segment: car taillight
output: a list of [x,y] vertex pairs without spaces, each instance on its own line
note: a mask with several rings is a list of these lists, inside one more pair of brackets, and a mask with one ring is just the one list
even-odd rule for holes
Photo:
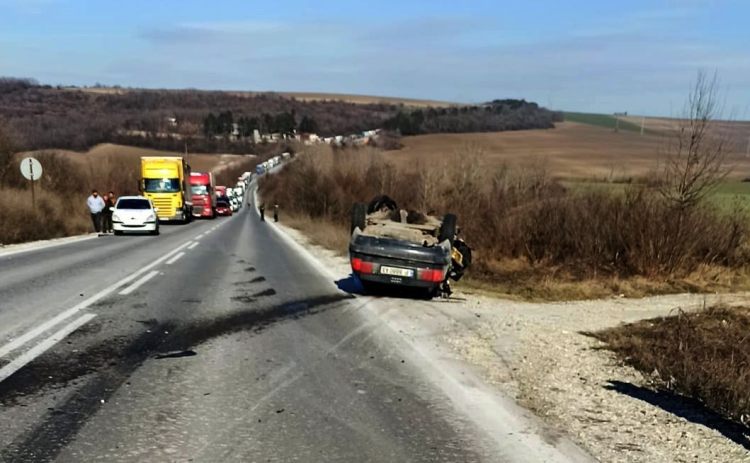
[[365,261],[359,258],[352,258],[351,261],[352,270],[356,272],[365,273],[373,273],[373,263]]
[[418,279],[424,281],[433,282],[437,283],[438,282],[442,282],[444,279],[444,272],[440,269],[418,269]]

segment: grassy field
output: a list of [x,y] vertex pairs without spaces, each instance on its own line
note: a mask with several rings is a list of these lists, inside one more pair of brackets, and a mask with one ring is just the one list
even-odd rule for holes
[[[482,158],[492,166],[500,166],[504,164],[542,164],[551,176],[564,179],[581,179],[606,181],[619,180],[646,175],[657,168],[661,151],[668,141],[663,135],[648,133],[642,136],[638,133],[629,131],[614,132],[608,129],[591,125],[563,121],[555,129],[465,134],[437,134],[403,137],[403,149],[386,152],[386,158],[398,166],[416,170],[420,164],[438,161],[446,155],[465,150],[469,146],[482,153]],[[750,159],[746,157],[744,151],[734,151],[727,160],[734,167],[730,179],[742,179],[750,176]]]

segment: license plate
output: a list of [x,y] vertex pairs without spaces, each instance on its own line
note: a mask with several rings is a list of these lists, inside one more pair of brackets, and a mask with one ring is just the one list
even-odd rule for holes
[[410,269],[399,268],[384,266],[380,266],[380,273],[382,274],[394,276],[406,277],[410,278],[414,276],[414,271]]

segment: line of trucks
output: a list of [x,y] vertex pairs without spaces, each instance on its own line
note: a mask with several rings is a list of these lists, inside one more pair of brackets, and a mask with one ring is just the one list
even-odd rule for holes
[[192,172],[190,166],[182,156],[168,156],[166,157],[141,157],[141,178],[139,182],[139,189],[145,197],[149,198],[156,208],[159,221],[168,221],[186,223],[195,218],[215,218],[217,214],[217,205],[228,204],[233,212],[242,206],[242,197],[252,177],[252,172],[244,172],[233,187],[215,185],[213,173]]
[[261,163],[256,166],[256,174],[260,176],[266,173],[283,162],[287,160],[291,157],[291,153],[285,152],[280,155],[275,156]]

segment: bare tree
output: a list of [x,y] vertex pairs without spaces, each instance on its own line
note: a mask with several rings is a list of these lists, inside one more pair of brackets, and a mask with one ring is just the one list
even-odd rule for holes
[[721,133],[715,123],[720,111],[719,104],[717,100],[718,86],[717,76],[708,77],[704,71],[699,71],[693,87],[689,95],[684,112],[678,123],[678,127],[668,144],[660,189],[660,193],[680,209],[684,210],[696,205],[710,193],[728,174],[730,170],[726,165],[726,158],[731,149],[729,139],[726,135]]

